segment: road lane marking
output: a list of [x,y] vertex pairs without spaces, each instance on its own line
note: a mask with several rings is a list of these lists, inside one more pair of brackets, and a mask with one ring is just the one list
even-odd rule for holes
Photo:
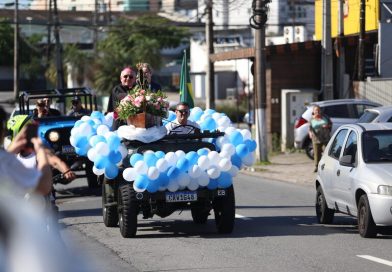
[[363,258],[368,260],[383,264],[389,266],[391,266],[392,268],[392,262],[390,261],[375,257],[368,255],[357,255],[357,257]]
[[241,219],[244,220],[251,220],[251,218],[247,217],[244,216],[239,214],[235,214],[235,218]]

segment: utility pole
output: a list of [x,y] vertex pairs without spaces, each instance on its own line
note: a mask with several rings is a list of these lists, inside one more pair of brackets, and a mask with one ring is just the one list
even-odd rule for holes
[[321,90],[323,93],[323,100],[329,100],[333,99],[333,66],[332,53],[331,30],[331,0],[323,0],[323,28],[322,51],[322,83]]
[[206,38],[207,54],[206,77],[206,108],[208,109],[215,108],[215,85],[214,74],[215,76],[214,69],[214,63],[210,59],[210,55],[214,54],[213,39],[214,41],[213,30],[213,25],[212,4],[212,0],[206,0],[205,5],[206,3]]
[[360,23],[359,21],[360,29],[359,33],[358,50],[358,79],[359,81],[363,81],[365,77],[364,72],[364,49],[365,43],[364,45],[365,32],[366,4],[365,0],[361,0],[360,5]]
[[338,85],[339,97],[337,98],[348,98],[348,94],[344,88],[345,63],[345,50],[343,42],[344,36],[344,22],[343,1],[345,0],[339,0],[339,9],[338,14],[339,12],[338,21],[338,33],[336,41],[337,41],[338,55],[338,66],[337,73]]
[[52,0],[49,0],[48,11],[48,15],[47,32],[47,50],[46,55],[47,53],[46,68],[48,69],[50,65],[51,53],[51,33],[52,15]]
[[95,6],[93,20],[94,18],[93,26],[94,24],[93,37],[93,46],[94,56],[97,52],[97,48],[98,32],[98,0],[95,0]]
[[256,99],[256,108],[255,112],[256,118],[256,132],[257,136],[256,138],[258,149],[258,161],[268,161],[267,140],[266,113],[266,75],[265,32],[265,26],[267,19],[268,4],[271,0],[253,0],[252,6],[253,14],[250,19],[250,26],[255,29],[255,61]]
[[54,6],[54,11],[53,15],[54,19],[54,34],[56,46],[56,60],[57,80],[57,88],[59,89],[63,89],[65,85],[64,80],[63,64],[62,57],[62,44],[60,43],[60,39],[59,32],[60,30],[58,13],[57,4],[57,0],[53,0]]
[[19,93],[19,29],[18,8],[18,0],[15,0],[14,21],[14,74],[14,80],[13,85],[14,99],[16,101],[18,101]]

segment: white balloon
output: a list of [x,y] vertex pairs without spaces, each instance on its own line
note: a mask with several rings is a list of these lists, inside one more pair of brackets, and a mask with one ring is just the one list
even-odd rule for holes
[[109,154],[110,150],[107,144],[108,143],[100,142],[96,144],[94,148],[96,152],[98,155],[107,156]]
[[82,123],[78,128],[79,129],[79,133],[78,134],[86,136],[90,135],[92,132],[92,128],[90,124],[86,123]]
[[133,181],[137,178],[138,174],[135,168],[129,167],[130,168],[126,168],[123,172],[123,178],[127,181]]
[[161,173],[166,171],[169,167],[169,165],[165,158],[161,158],[157,160],[156,165],[157,168],[160,173],[161,171]]
[[111,131],[107,131],[104,135],[104,136],[106,139],[107,140],[112,136],[117,136],[116,133],[115,133]]
[[220,118],[221,117],[221,113],[216,112],[212,114],[212,117],[217,123]]
[[174,192],[178,190],[180,186],[175,178],[174,180],[170,180],[169,184],[168,184],[167,188],[170,192]]
[[177,161],[181,159],[182,158],[184,158],[186,154],[185,153],[183,150],[178,150],[175,152],[176,158],[177,156]]
[[169,152],[165,154],[165,158],[169,165],[170,166],[174,166],[177,162],[177,158],[174,152]]
[[234,165],[232,165],[231,169],[227,172],[233,177],[234,177],[238,174],[239,170],[238,167],[237,167]]
[[203,187],[208,185],[209,183],[209,178],[207,174],[208,173],[202,172],[202,174],[197,178],[199,186],[203,186]]
[[91,117],[87,115],[83,116],[80,120],[85,121],[87,121],[91,119]]
[[253,151],[252,153],[248,153],[242,160],[242,163],[247,166],[252,166],[255,162],[256,158],[255,160],[255,154]]
[[215,166],[219,164],[220,158],[218,152],[214,151],[211,151],[207,156],[210,162],[210,165],[212,166],[216,165]]
[[99,125],[97,128],[97,135],[102,135],[103,137],[106,133],[107,131],[108,133],[109,129],[106,125]]
[[150,153],[155,153],[155,152],[151,150],[147,150],[143,152],[143,155],[152,154]]
[[228,135],[229,135],[233,132],[236,131],[236,128],[235,128],[231,126],[227,127],[227,129],[225,130],[225,134]]
[[189,190],[193,191],[197,190],[199,186],[198,181],[197,179],[191,178],[189,184],[187,186]]
[[80,131],[79,127],[75,127],[71,129],[71,136],[74,136],[80,133]]
[[70,140],[70,144],[75,147],[75,138],[71,133]]
[[221,126],[225,128],[226,130],[231,124],[231,123],[230,119],[226,116],[221,116],[218,121],[218,126]]
[[100,120],[96,118],[91,119],[93,120],[95,124],[99,125],[102,124],[101,120]]
[[189,176],[192,178],[198,178],[200,175],[201,177],[202,171],[198,165],[193,165],[188,171]]
[[138,174],[142,175],[147,173],[148,168],[145,162],[143,161],[137,161],[134,166],[134,167]]
[[230,170],[232,165],[231,160],[227,158],[223,158],[223,160],[222,158],[218,165],[220,170],[223,171],[228,171]]
[[230,157],[235,153],[235,149],[234,145],[230,143],[227,143],[223,145],[221,149],[223,150],[221,151],[226,151],[230,156]]
[[183,187],[186,187],[190,182],[190,178],[186,173],[182,172],[178,175],[177,180],[179,185]]
[[104,173],[104,169],[99,169],[94,166],[93,166],[92,170],[95,175],[99,176],[103,174]]
[[214,166],[209,169],[207,171],[208,176],[212,179],[215,179],[219,177],[221,172],[217,167]]
[[219,154],[220,158],[230,158],[231,157],[230,153],[226,150],[222,150]]
[[220,149],[223,145],[224,144],[229,142],[226,137],[222,136],[221,136],[219,137],[218,137],[216,141],[216,144]]
[[205,170],[209,167],[210,163],[208,157],[205,155],[203,155],[198,158],[198,163],[197,161],[198,166],[202,169],[200,170]]
[[127,155],[128,153],[128,151],[125,146],[121,145],[120,145],[118,150],[121,154],[123,160]]
[[87,153],[87,156],[90,161],[94,161],[95,157],[96,159],[97,154],[95,148],[90,148]]
[[246,140],[252,139],[251,138],[251,132],[247,129],[243,129],[239,132],[242,134],[244,142]]
[[147,174],[148,178],[152,180],[156,180],[159,176],[159,172],[157,168],[158,167],[153,166],[149,168],[148,169]]

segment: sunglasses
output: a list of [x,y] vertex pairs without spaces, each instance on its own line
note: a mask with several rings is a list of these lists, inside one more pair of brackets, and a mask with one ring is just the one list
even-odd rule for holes
[[123,78],[131,78],[129,79],[135,78],[131,75],[123,75]]
[[188,114],[189,112],[189,110],[176,110],[182,114]]

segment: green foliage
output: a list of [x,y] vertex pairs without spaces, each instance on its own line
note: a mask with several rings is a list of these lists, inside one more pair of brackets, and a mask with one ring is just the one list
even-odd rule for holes
[[114,85],[119,84],[119,74],[123,67],[140,62],[146,62],[156,69],[160,68],[162,59],[160,53],[160,49],[178,46],[184,38],[188,37],[188,33],[184,28],[176,27],[167,19],[157,16],[145,15],[131,21],[127,21],[123,20],[109,30],[107,38],[99,43],[99,56],[96,61],[95,85],[98,90],[104,93],[110,92]]
[[221,113],[225,113],[230,119],[233,122],[241,122],[247,110],[247,109],[244,103],[241,103],[237,104],[236,100],[231,100],[220,103],[216,103],[216,111]]
[[14,47],[13,38],[13,29],[10,24],[5,24],[4,21],[0,21],[0,53],[1,51],[0,65],[12,65],[13,63],[13,45]]

